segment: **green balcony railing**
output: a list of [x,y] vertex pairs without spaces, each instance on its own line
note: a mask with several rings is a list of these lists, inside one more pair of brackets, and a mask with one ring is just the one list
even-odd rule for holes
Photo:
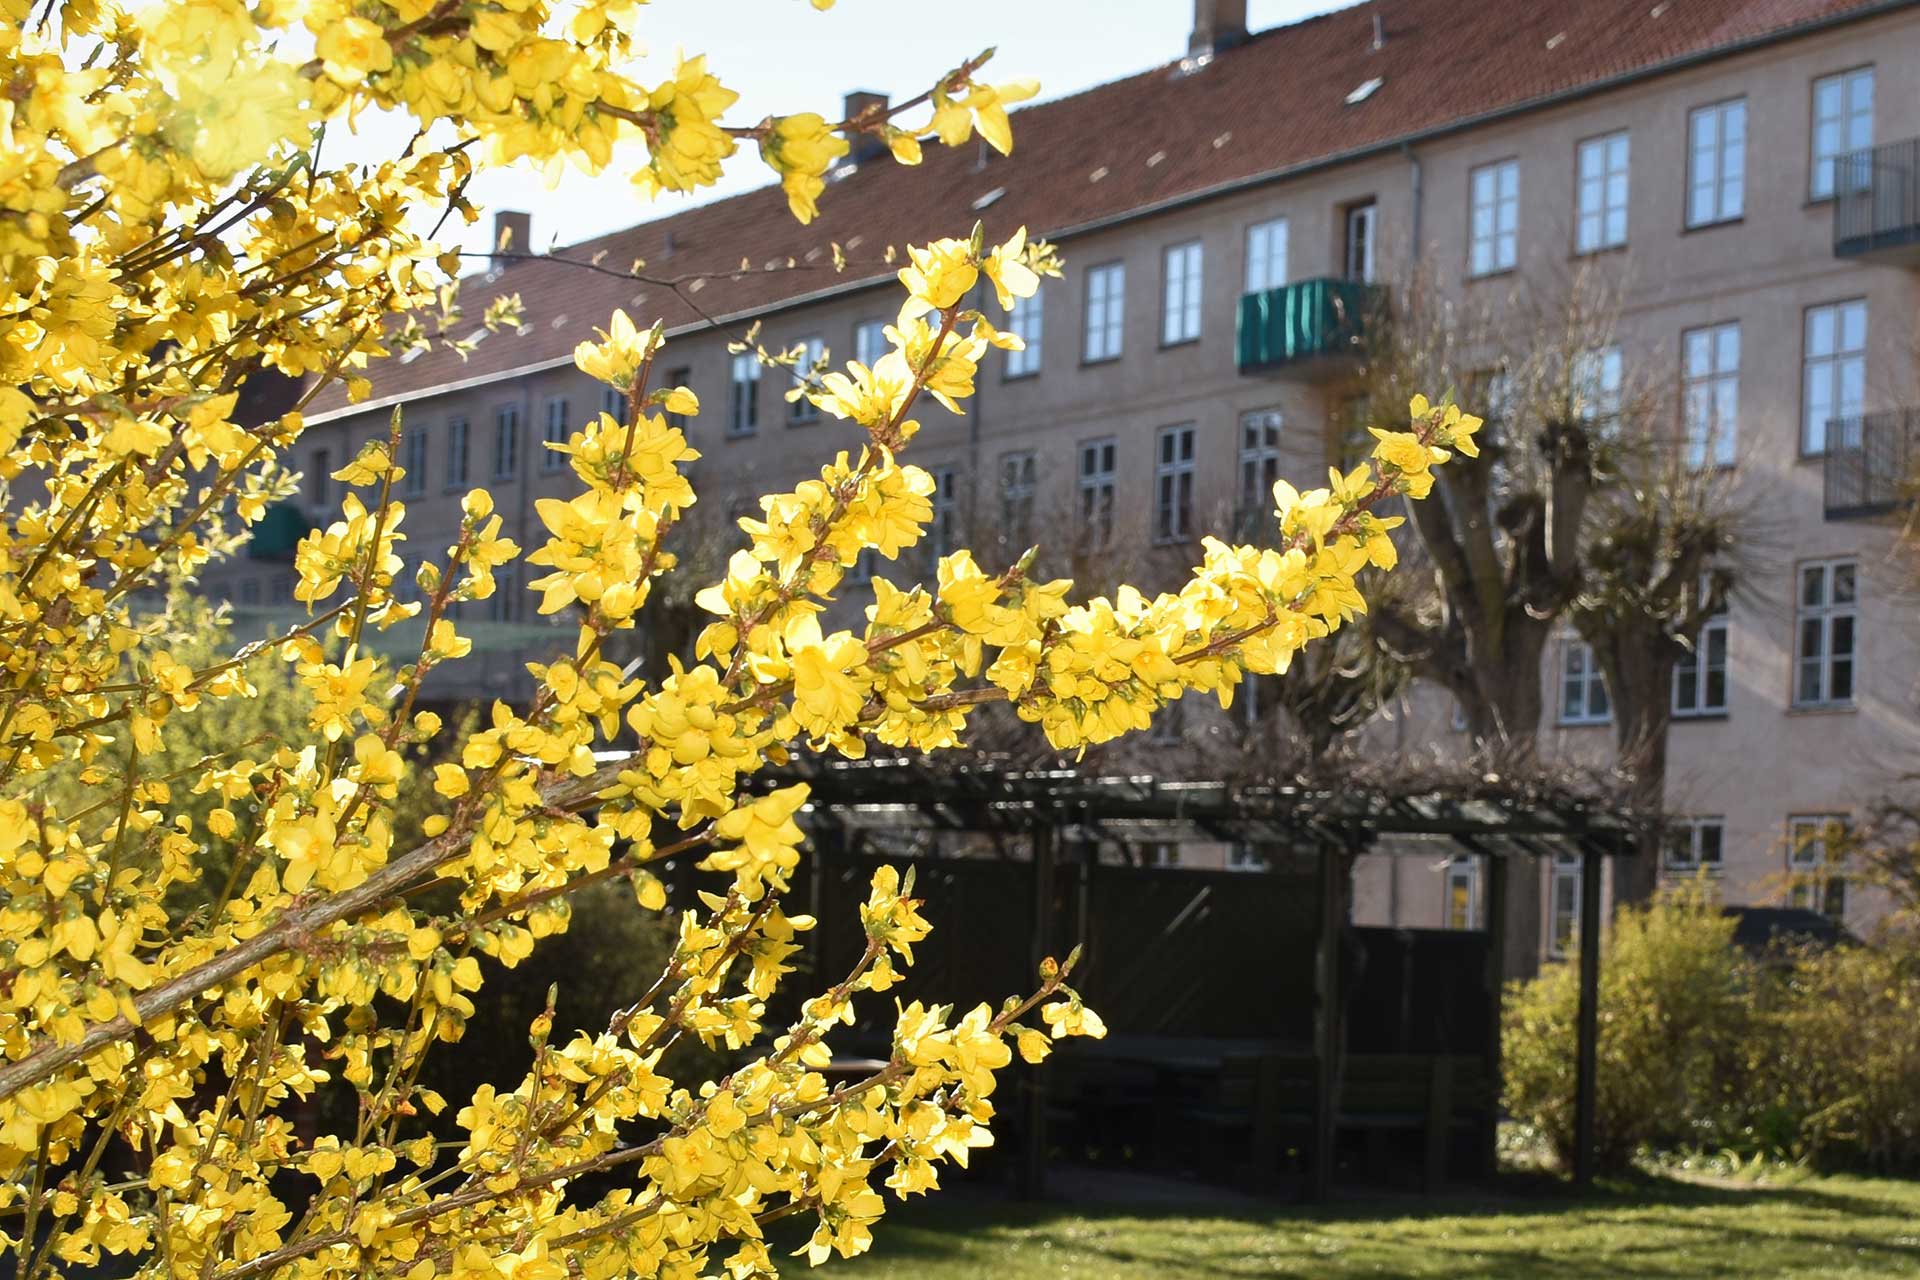
[[1237,366],[1242,373],[1303,372],[1325,366],[1329,360],[1359,354],[1367,326],[1378,310],[1382,289],[1372,284],[1320,277],[1241,296],[1237,332]]

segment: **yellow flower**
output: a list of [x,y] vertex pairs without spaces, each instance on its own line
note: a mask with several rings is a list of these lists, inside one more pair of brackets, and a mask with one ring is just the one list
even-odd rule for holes
[[316,49],[325,73],[342,84],[356,87],[370,75],[388,72],[393,66],[392,48],[385,31],[376,24],[360,16],[350,14],[329,20],[317,36]]

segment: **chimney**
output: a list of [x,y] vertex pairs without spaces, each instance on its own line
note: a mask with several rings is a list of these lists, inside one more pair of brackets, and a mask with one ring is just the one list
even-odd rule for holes
[[[876,108],[875,116],[883,116],[890,98],[884,93],[857,90],[845,94],[842,119],[853,120],[868,108]],[[857,165],[886,153],[888,148],[884,140],[871,134],[862,133],[849,138],[851,149],[846,160]]]
[[1244,42],[1248,37],[1246,0],[1195,0],[1193,29],[1190,35],[1188,55],[1190,59],[1209,57]]
[[522,255],[534,252],[531,243],[531,216],[530,212],[511,210],[497,210],[494,214],[492,242],[489,247],[490,269],[497,270],[509,265],[515,258],[502,255]]

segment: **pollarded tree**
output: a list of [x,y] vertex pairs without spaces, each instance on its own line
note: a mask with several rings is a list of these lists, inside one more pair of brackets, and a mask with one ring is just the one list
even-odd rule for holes
[[[1467,398],[1489,418],[1486,449],[1442,475],[1439,500],[1411,510],[1417,555],[1433,590],[1412,609],[1390,600],[1372,614],[1374,636],[1452,693],[1477,744],[1499,768],[1533,770],[1543,713],[1543,664],[1556,632],[1572,626],[1592,647],[1609,689],[1625,798],[1644,824],[1643,855],[1624,868],[1616,888],[1628,900],[1647,897],[1655,880],[1674,670],[1733,586],[1740,542],[1755,530],[1734,499],[1734,473],[1716,467],[1715,404],[1696,405],[1677,421],[1675,388],[1625,372],[1615,333],[1620,301],[1614,285],[1585,270],[1560,287],[1512,296],[1497,310],[1474,310],[1419,280],[1406,288],[1364,371],[1372,402],[1387,402],[1417,379],[1468,386]],[[1511,897],[1518,913],[1537,910],[1531,894]]]
[[[450,265],[421,215],[462,213],[473,167],[517,159],[629,168],[644,191],[701,187],[742,139],[757,142],[804,219],[849,134],[879,134],[910,162],[923,132],[1008,146],[1004,100],[969,61],[919,101],[834,124],[809,115],[727,125],[732,95],[699,58],[656,87],[627,76],[634,8],[431,0],[394,6],[162,0],[134,18],[92,3],[6,1],[0,204],[0,472],[12,486],[0,521],[0,1208],[22,1280],[98,1265],[147,1276],[561,1277],[773,1273],[762,1224],[811,1214],[810,1260],[864,1250],[883,1198],[935,1187],[938,1163],[986,1143],[996,1071],[1066,1035],[1100,1033],[1055,961],[999,1009],[906,1006],[878,1071],[833,1089],[818,1072],[854,1002],[887,988],[927,928],[908,881],[883,870],[860,917],[868,941],[856,966],[784,1027],[765,1026],[765,1007],[810,921],[784,912],[806,789],[753,783],[789,750],[939,749],[963,740],[975,707],[1003,701],[1065,751],[1141,728],[1167,700],[1277,669],[1360,607],[1354,573],[1391,552],[1376,503],[1426,492],[1452,448],[1471,455],[1478,419],[1423,406],[1381,438],[1372,468],[1281,504],[1278,548],[1215,543],[1176,591],[1069,602],[1070,584],[983,572],[965,551],[941,559],[935,590],[880,585],[864,628],[823,634],[821,604],[863,550],[913,547],[930,519],[931,477],[904,461],[924,398],[957,405],[998,333],[961,301],[983,276],[1007,304],[1055,267],[1045,246],[950,238],[913,250],[887,352],[824,378],[815,402],[866,432],[866,446],[768,502],[719,579],[694,597],[712,615],[687,662],[643,683],[606,657],[673,565],[671,530],[693,503],[686,439],[660,412],[696,413],[691,393],[651,381],[661,336],[618,315],[575,361],[628,396],[561,445],[581,490],[538,506],[546,540],[523,558],[479,489],[445,552],[404,557],[395,428],[342,467],[342,516],[296,548],[297,594],[313,615],[257,655],[189,664],[180,632],[139,609],[144,589],[223,550],[215,522],[260,520],[303,427],[298,409],[264,422],[237,418],[237,388],[254,369],[311,375],[308,394],[413,334],[403,318],[438,302]],[[663,905],[650,862],[696,852],[714,878],[703,909],[684,915],[670,960],[599,1032],[557,1036],[545,1010],[531,1019],[529,1072],[448,1100],[421,1082],[429,1051],[460,1037],[494,965],[516,965],[571,921],[570,894],[626,880],[640,911]],[[576,617],[575,643],[540,666],[531,706],[503,705],[427,776],[405,754],[446,733],[414,700],[426,674],[470,651],[449,609],[493,591],[495,571],[518,559],[542,568],[540,609]],[[182,801],[211,776],[157,785],[147,766],[211,704],[248,696],[250,662],[289,664],[313,701],[294,741],[221,769],[221,805],[203,815]],[[424,128],[406,152],[376,167],[329,167],[316,129],[374,106],[410,113]],[[225,834],[238,833],[251,868],[215,911],[177,912],[172,889],[201,879]],[[745,1052],[722,1078],[676,1082],[663,1054],[686,1037]],[[379,681],[365,639],[408,616],[425,624],[417,657]],[[312,1138],[290,1116],[326,1080],[354,1091],[352,1118]],[[70,807],[40,783],[71,767],[103,769],[122,803]],[[411,848],[395,839],[401,797],[433,808]],[[893,122],[930,99],[932,120],[908,130]]]

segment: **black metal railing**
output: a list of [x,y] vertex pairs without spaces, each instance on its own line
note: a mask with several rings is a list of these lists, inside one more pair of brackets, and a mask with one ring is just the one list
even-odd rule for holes
[[1827,518],[1846,518],[1868,516],[1890,511],[1915,498],[1916,432],[1920,430],[1920,408],[1907,408],[1828,421],[1824,473],[1824,505]]
[[1843,154],[1833,161],[1834,253],[1845,256],[1881,254],[1920,247],[1920,139],[1906,139]]

